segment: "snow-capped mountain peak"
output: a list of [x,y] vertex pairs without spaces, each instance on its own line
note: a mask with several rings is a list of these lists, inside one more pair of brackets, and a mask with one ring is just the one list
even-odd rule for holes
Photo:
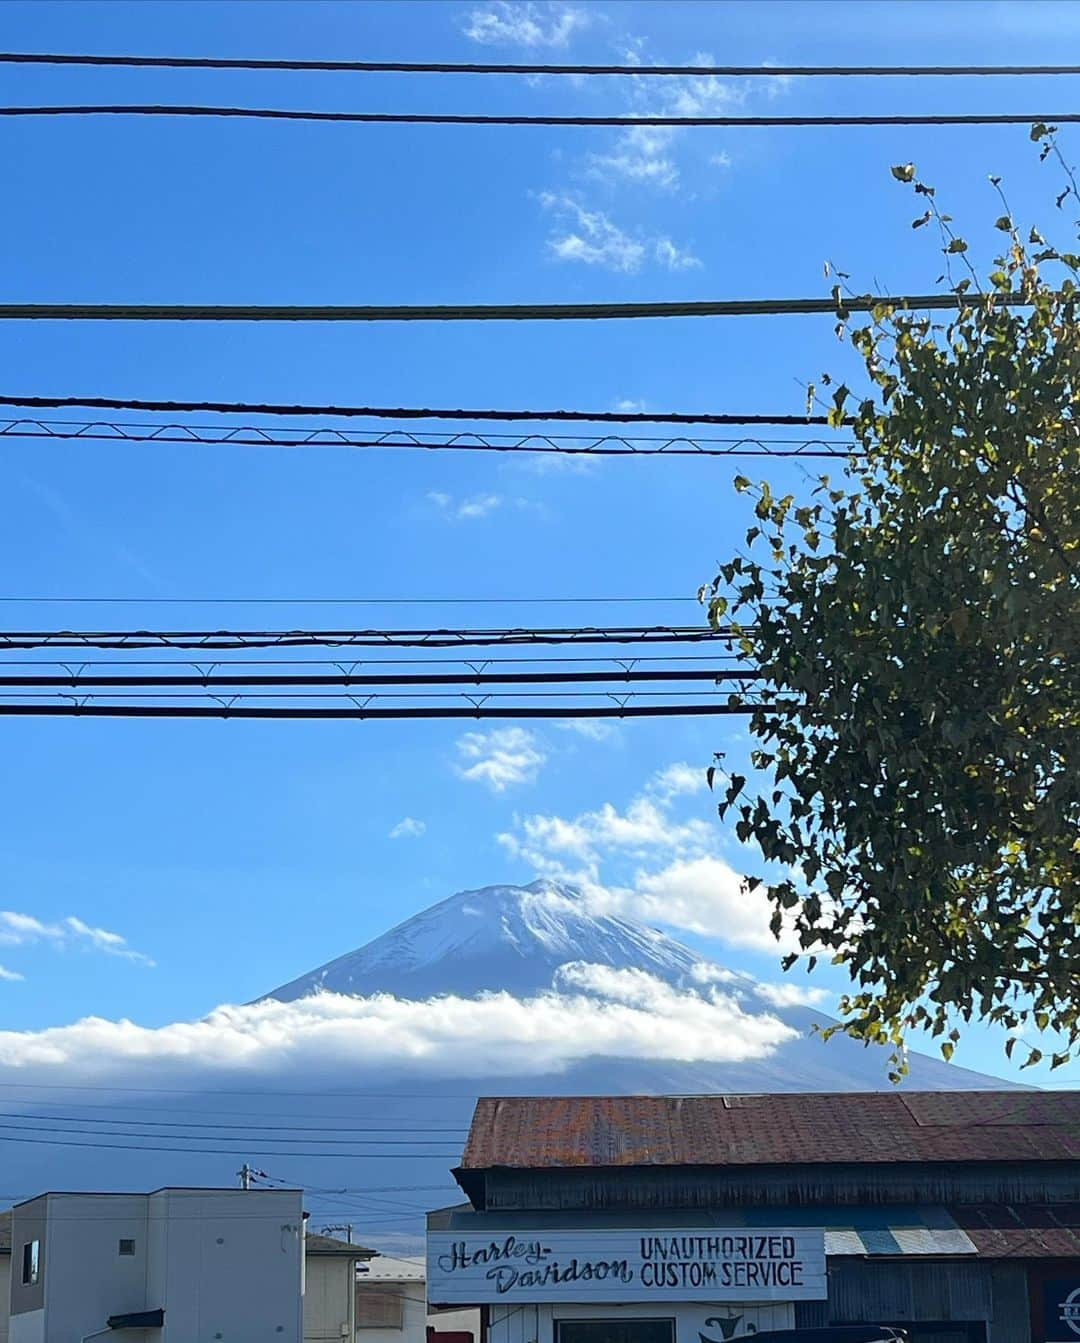
[[408,919],[367,944],[275,990],[267,996],[287,1001],[321,991],[361,995],[383,992],[413,998],[449,993],[472,995],[483,990],[505,990],[519,996],[551,987],[557,969],[570,961],[644,970],[672,983],[684,982],[701,958],[685,946],[655,929],[610,915],[592,913],[578,889],[550,880],[537,880],[525,886],[498,885],[460,892]]

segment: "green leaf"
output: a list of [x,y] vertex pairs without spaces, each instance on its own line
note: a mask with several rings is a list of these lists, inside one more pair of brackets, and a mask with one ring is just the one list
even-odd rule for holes
[[965,253],[968,249],[968,245],[963,239],[957,238],[953,238],[944,250],[950,254]]
[[912,181],[915,176],[916,169],[913,163],[891,166],[891,173],[896,180],[907,183]]
[[995,222],[994,227],[1002,231],[1009,232],[1013,230],[1013,224],[1011,218],[1007,215],[1001,215]]

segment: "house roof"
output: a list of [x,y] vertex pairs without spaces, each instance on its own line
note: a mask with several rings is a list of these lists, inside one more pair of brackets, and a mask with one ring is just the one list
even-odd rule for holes
[[350,1243],[331,1237],[315,1233],[308,1233],[305,1238],[305,1252],[307,1256],[330,1257],[347,1257],[367,1260],[379,1255],[376,1250],[354,1243]]
[[476,1107],[460,1170],[502,1168],[726,1166],[924,1162],[1055,1161],[1080,1159],[1080,1092],[1007,1091],[893,1092],[752,1095],[481,1098]]
[[415,1281],[424,1281],[426,1277],[426,1258],[422,1256],[396,1256],[385,1254],[380,1255],[358,1268],[358,1281],[400,1282]]

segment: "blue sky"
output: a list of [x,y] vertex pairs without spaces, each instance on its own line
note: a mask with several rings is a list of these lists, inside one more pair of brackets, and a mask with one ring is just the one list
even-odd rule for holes
[[[1037,162],[1024,128],[694,130],[661,137],[610,130],[339,126],[178,120],[60,119],[4,122],[3,291],[9,301],[324,303],[578,301],[827,294],[822,262],[831,257],[859,288],[931,289],[941,259],[888,165],[914,159],[983,261],[993,249],[991,172],[1001,174],[1018,219],[1053,223],[1057,176]],[[32,919],[0,929],[0,962],[20,979],[0,983],[5,1027],[32,1031],[94,1013],[157,1026],[252,996],[354,946],[455,889],[531,877],[536,862],[559,860],[534,817],[575,819],[594,836],[570,856],[603,883],[671,896],[674,864],[743,860],[727,835],[686,840],[685,828],[713,817],[707,794],[656,781],[673,764],[703,768],[714,749],[746,752],[736,723],[678,720],[624,725],[596,739],[556,726],[469,738],[460,724],[6,722],[0,849],[4,907]],[[0,605],[6,626],[315,623],[342,621],[341,609],[303,606],[302,597],[690,596],[743,536],[748,504],[730,489],[739,463],[628,461],[558,472],[482,457],[4,442],[6,501],[0,596],[145,597],[129,607]],[[800,412],[805,380],[850,366],[825,317],[714,322],[458,326],[10,325],[2,329],[3,392],[239,400]],[[1080,10],[1061,4],[362,3],[52,4],[0,5],[8,49],[301,57],[764,63],[1052,63],[1080,30]],[[4,102],[207,101],[332,108],[608,112],[677,109],[797,112],[1065,110],[1076,80],[649,82],[3,68]],[[392,624],[493,621],[492,608],[352,608],[348,620]],[[776,978],[775,958],[749,930],[699,942],[716,959]],[[296,597],[290,608],[154,607],[151,597]],[[602,839],[605,804],[621,815],[661,818],[633,847]],[[506,623],[577,622],[582,607],[495,607]],[[958,1050],[958,1062],[1004,1072],[997,1043],[978,1036]],[[801,467],[766,469],[778,486],[810,488]],[[693,608],[663,603],[647,616],[685,619]],[[690,906],[701,908],[693,872],[678,870]],[[591,607],[596,623],[625,613]]]

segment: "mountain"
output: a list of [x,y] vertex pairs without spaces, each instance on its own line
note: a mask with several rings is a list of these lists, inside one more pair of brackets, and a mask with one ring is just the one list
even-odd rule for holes
[[[464,1071],[447,1052],[426,1054],[417,1068],[351,1062],[347,1038],[323,1057],[301,1038],[275,1067],[266,1063],[263,1048],[274,1051],[274,1035],[253,1036],[231,1064],[203,1061],[194,1042],[185,1061],[161,1068],[152,1052],[127,1075],[51,1078],[37,1095],[31,1078],[22,1075],[5,1099],[8,1130],[0,1141],[0,1189],[27,1198],[45,1189],[151,1189],[165,1185],[234,1185],[241,1162],[255,1164],[258,1183],[303,1185],[313,1229],[354,1222],[358,1240],[387,1250],[413,1252],[421,1242],[423,1210],[461,1199],[452,1179],[476,1097],[486,1094],[691,1093],[877,1089],[887,1086],[885,1049],[864,1047],[841,1035],[826,1043],[811,1032],[829,1019],[807,1006],[778,1006],[776,991],[746,975],[711,965],[704,976],[700,953],[633,920],[593,915],[577,891],[546,881],[523,887],[495,886],[452,896],[363,946],[277,989],[269,996],[291,1002],[321,993],[392,994],[439,1024],[438,994],[472,996],[497,989],[525,999],[553,986],[568,961],[645,972],[685,992],[707,993],[710,979],[722,993],[737,995],[748,1032],[767,1014],[780,1017],[798,1033],[765,1056],[751,1047],[742,1061],[686,1063],[666,1057],[671,1035],[657,1018],[655,1057],[586,1056],[571,1064],[512,1075],[493,1061],[486,1076],[470,1054]],[[1009,1085],[916,1053],[907,1086],[929,1090]],[[222,1007],[223,1023],[245,1009]],[[384,1029],[394,1040],[392,1012]],[[559,1058],[558,1047],[538,1056]],[[31,1137],[10,1128],[30,1126]]]
[[[626,918],[592,913],[576,888],[547,879],[524,886],[501,885],[460,892],[412,917],[367,944],[271,991],[266,997],[288,1002],[322,992],[364,996],[381,993],[412,1000],[447,994],[466,996],[500,989],[520,998],[553,988],[559,969],[571,961],[644,971],[684,991],[703,992],[702,955],[656,929]],[[834,1020],[810,1006],[779,1006],[775,994],[748,975],[713,966],[712,980],[738,996],[746,1011],[777,1016],[799,1034],[766,1057],[737,1062],[684,1064],[663,1059],[591,1059],[553,1077],[492,1080],[492,1091],[538,1093],[551,1089],[565,1094],[611,1091],[817,1091],[873,1089],[888,1086],[888,1049],[861,1045],[843,1035],[824,1043],[813,1030]],[[1001,1080],[956,1067],[930,1055],[911,1053],[908,1085],[916,1090],[1002,1087]]]
[[642,969],[672,984],[684,984],[703,957],[658,931],[619,917],[590,914],[576,889],[552,881],[538,881],[526,886],[496,886],[458,893],[403,922],[372,941],[272,991],[265,996],[288,1002],[321,991],[360,995],[382,992],[416,1000],[438,994],[472,996],[484,990],[505,990],[521,997],[551,988],[556,971],[568,962],[581,961],[623,969]]

